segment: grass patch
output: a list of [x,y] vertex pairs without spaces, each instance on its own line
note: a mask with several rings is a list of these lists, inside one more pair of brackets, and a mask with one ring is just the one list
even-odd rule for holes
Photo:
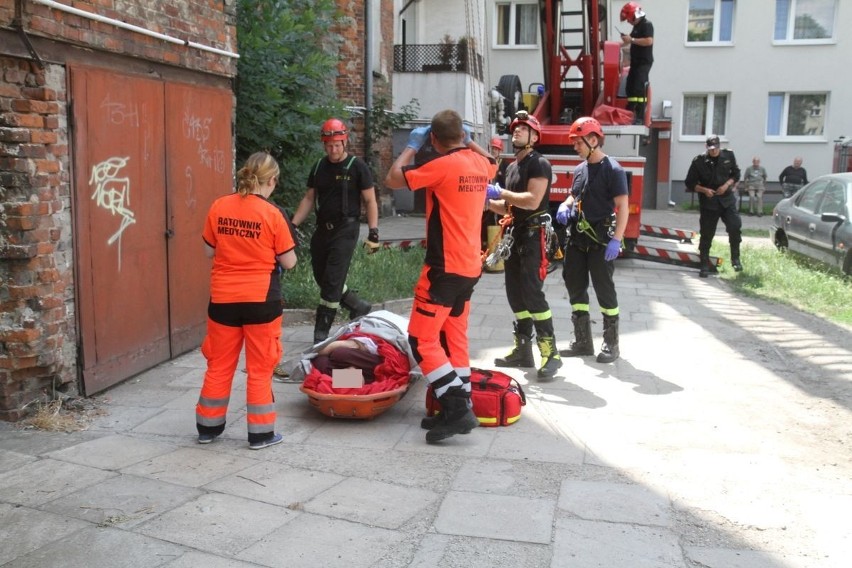
[[852,325],[852,281],[838,272],[804,257],[771,247],[743,245],[740,256],[745,270],[738,273],[731,270],[728,243],[713,243],[711,254],[725,259],[720,276],[742,295],[765,299],[793,307],[837,323]]
[[[397,248],[381,249],[370,255],[363,246],[358,246],[350,266],[347,281],[349,287],[356,290],[363,299],[375,304],[385,301],[412,297],[414,285],[420,273],[425,258],[425,249],[418,246],[407,250]],[[297,250],[298,260],[297,266],[282,277],[283,296],[287,308],[315,308],[319,301],[319,289],[313,278],[310,261],[310,257],[307,247],[301,247]]]

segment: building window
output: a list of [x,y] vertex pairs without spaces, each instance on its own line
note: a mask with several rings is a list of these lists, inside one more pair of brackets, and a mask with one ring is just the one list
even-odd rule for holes
[[776,11],[774,39],[781,42],[794,42],[823,43],[834,40],[834,25],[837,6],[837,0],[776,0]]
[[731,43],[733,35],[734,0],[690,0],[687,27],[687,43]]
[[496,28],[495,38],[497,46],[504,46],[508,47],[519,46],[528,47],[537,45],[538,8],[536,3],[505,2],[495,4],[496,14],[495,22]]
[[827,93],[770,93],[768,104],[767,129],[767,138],[786,138],[823,139],[828,98]]
[[728,95],[717,93],[715,94],[696,94],[684,95],[683,103],[682,138],[687,139],[694,136],[697,141],[710,134],[722,136],[726,134]]

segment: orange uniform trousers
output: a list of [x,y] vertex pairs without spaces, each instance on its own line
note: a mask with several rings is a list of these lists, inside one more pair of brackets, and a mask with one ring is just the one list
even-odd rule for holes
[[435,396],[439,398],[452,388],[461,388],[470,394],[470,364],[467,332],[470,307],[469,301],[478,278],[462,277],[437,271],[427,266],[423,269],[414,290],[414,300],[408,328],[410,346],[423,374],[434,389]]
[[260,440],[274,432],[276,417],[272,387],[272,376],[274,368],[280,359],[282,352],[280,340],[282,320],[281,316],[268,323],[229,326],[218,323],[208,318],[207,325],[207,334],[200,348],[208,363],[196,411],[196,419],[199,431],[218,435],[224,431],[234,375],[242,348],[245,343],[247,379],[246,387],[247,419],[249,442]]

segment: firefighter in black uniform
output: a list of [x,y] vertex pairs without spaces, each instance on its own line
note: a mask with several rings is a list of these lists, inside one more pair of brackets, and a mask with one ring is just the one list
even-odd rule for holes
[[348,309],[350,318],[354,319],[370,312],[372,305],[359,298],[355,291],[347,288],[346,278],[359,236],[359,221],[362,199],[364,203],[369,231],[368,244],[378,248],[378,211],[372,175],[366,162],[347,153],[348,129],[341,120],[333,118],[326,121],[321,128],[321,137],[326,155],[312,169],[307,182],[308,188],[291,221],[297,227],[316,209],[316,229],[311,239],[310,246],[313,275],[320,289],[320,301],[317,308],[314,335],[315,344],[326,339],[340,304]]
[[578,155],[585,160],[575,169],[570,195],[557,211],[557,220],[567,226],[563,268],[563,277],[571,305],[575,339],[566,350],[559,351],[562,356],[594,355],[594,347],[592,339],[588,288],[590,276],[603,317],[603,345],[596,361],[609,364],[619,358],[619,307],[614,281],[614,259],[619,256],[629,214],[627,176],[621,165],[602,151],[604,136],[600,123],[591,117],[581,117],[572,124],[569,131],[569,139]]
[[624,45],[630,45],[630,67],[625,85],[628,102],[627,109],[634,111],[634,124],[644,124],[644,119],[647,100],[647,93],[646,89],[649,78],[649,74],[654,60],[653,55],[654,29],[652,23],[647,20],[641,6],[634,2],[628,2],[622,9],[620,15],[620,21],[626,21],[633,26],[630,35],[621,33],[621,39]]
[[494,186],[489,186],[489,209],[500,215],[511,214],[511,224],[504,229],[513,239],[504,270],[505,286],[509,304],[514,314],[514,348],[506,357],[495,359],[495,365],[502,367],[533,367],[532,337],[534,328],[542,360],[536,376],[549,381],[563,364],[555,345],[554,328],[551,311],[543,290],[548,265],[546,246],[552,230],[551,218],[548,212],[552,175],[551,163],[533,148],[542,135],[539,121],[525,111],[519,111],[510,126],[515,159],[506,170],[506,188],[499,190]]
[[733,151],[720,148],[719,136],[711,135],[706,141],[707,151],[695,157],[690,165],[685,181],[686,189],[699,194],[700,216],[700,231],[699,252],[701,265],[699,275],[706,278],[713,270],[708,256],[720,217],[726,228],[729,240],[732,266],[736,272],[743,270],[740,258],[740,250],[742,221],[736,206],[736,198],[733,190],[740,178],[740,171]]

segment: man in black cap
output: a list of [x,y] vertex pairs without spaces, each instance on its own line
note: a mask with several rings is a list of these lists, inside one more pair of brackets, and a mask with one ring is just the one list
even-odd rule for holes
[[723,221],[729,238],[732,268],[738,272],[743,270],[740,258],[740,250],[742,221],[736,206],[736,198],[733,190],[740,177],[740,171],[734,153],[728,149],[721,149],[719,137],[712,134],[706,141],[707,151],[695,157],[690,166],[685,181],[687,190],[699,193],[700,217],[700,231],[699,252],[701,265],[699,277],[707,277],[713,270],[709,260],[709,253],[719,219]]

